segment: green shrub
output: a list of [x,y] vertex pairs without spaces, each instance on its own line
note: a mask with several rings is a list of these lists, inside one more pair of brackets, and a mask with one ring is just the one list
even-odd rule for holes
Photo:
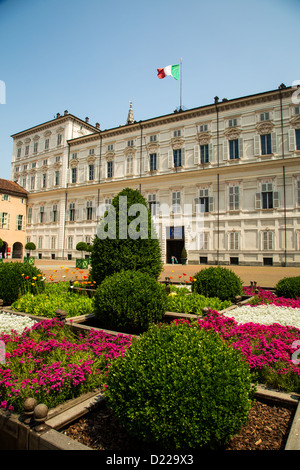
[[56,317],[56,310],[59,309],[66,311],[68,317],[73,317],[93,313],[94,307],[93,300],[86,295],[82,294],[82,295],[68,292],[69,283],[60,282],[56,284],[47,284],[44,292],[32,296],[30,292],[22,296],[12,304],[12,309],[18,311],[43,317],[52,318]]
[[224,342],[215,332],[201,329],[184,322],[177,324],[153,326],[137,340],[133,342],[131,346],[122,357],[117,358],[111,365],[108,373],[106,394],[109,405],[114,413],[130,434],[150,443],[160,444],[165,449],[197,449],[201,448],[216,449],[225,444],[231,436],[237,433],[246,420],[251,406],[252,390],[249,366],[242,357],[241,353]]
[[[156,236],[151,217],[151,213],[146,200],[139,191],[126,188],[119,193],[113,200],[111,206],[100,223],[97,229],[97,234],[94,239],[91,251],[91,272],[92,278],[99,285],[105,277],[122,270],[138,270],[148,273],[157,280],[162,270],[161,252],[159,242]],[[127,197],[127,215],[132,207],[132,214],[137,205],[145,209],[136,215],[124,216],[125,222],[123,221],[122,212],[119,207],[125,199]]]
[[202,270],[193,276],[194,280],[192,282],[192,291],[203,295],[207,297],[217,297],[221,300],[234,300],[236,296],[241,295],[243,291],[242,286],[242,281],[234,272],[229,269],[221,267],[210,267]]
[[275,287],[275,291],[276,295],[280,297],[291,298],[296,299],[300,297],[300,276],[296,276],[298,277],[293,277],[285,278],[281,279],[276,285]]
[[5,305],[9,305],[15,301],[21,295],[25,294],[26,292],[35,293],[43,291],[45,286],[42,273],[39,269],[26,263],[16,262],[7,262],[0,265],[0,299],[1,297]]
[[151,323],[159,321],[163,318],[166,308],[167,296],[165,287],[157,282],[153,277],[148,274],[137,271],[123,271],[107,277],[97,289],[94,297],[95,311],[96,318],[99,319],[103,327],[124,331],[138,332],[145,331]]
[[168,297],[167,311],[186,313],[195,314],[202,314],[202,309],[206,307],[213,310],[220,311],[224,309],[229,307],[232,303],[228,300],[222,301],[216,297],[209,298],[197,293],[186,294],[183,290],[181,293],[179,288],[177,293],[172,291]]

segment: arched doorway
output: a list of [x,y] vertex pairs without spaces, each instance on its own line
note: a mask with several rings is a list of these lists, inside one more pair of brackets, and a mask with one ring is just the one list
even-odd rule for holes
[[3,244],[1,248],[0,249],[0,258],[4,258],[2,259],[6,258],[7,250],[8,246],[7,241],[6,243],[3,239]]
[[13,245],[12,258],[22,258],[23,252],[23,245],[19,242],[15,242]]

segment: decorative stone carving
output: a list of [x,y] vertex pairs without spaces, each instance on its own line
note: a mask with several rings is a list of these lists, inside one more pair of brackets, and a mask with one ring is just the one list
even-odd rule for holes
[[71,159],[70,163],[70,167],[72,168],[76,168],[78,165],[78,160],[76,159]]
[[261,135],[270,134],[272,131],[274,126],[273,123],[268,121],[269,122],[262,122],[258,124],[257,124],[256,128],[258,133]]
[[112,161],[114,159],[115,155],[114,151],[107,151],[104,156],[106,156],[104,157],[108,160],[106,161]]
[[87,158],[87,163],[90,164],[94,164],[94,163],[96,159],[97,158],[93,155],[89,155]]
[[296,116],[298,117],[293,118],[290,123],[291,123],[291,126],[295,129],[300,129],[300,116]]
[[197,138],[200,146],[201,145],[205,145],[209,144],[211,139],[211,135],[207,132],[200,132],[202,133],[197,133]]
[[155,143],[152,142],[147,144],[147,149],[148,153],[156,153],[158,151],[159,147],[160,146],[156,143]]
[[171,141],[171,145],[173,149],[174,150],[178,150],[182,148],[184,143],[183,139],[176,137],[177,138],[172,138]]
[[238,139],[241,132],[241,130],[236,127],[230,127],[230,128],[226,130],[224,134],[227,139],[230,140],[234,140]]
[[132,147],[126,147],[124,151],[126,157],[132,156],[133,157],[134,157],[135,151],[136,150]]

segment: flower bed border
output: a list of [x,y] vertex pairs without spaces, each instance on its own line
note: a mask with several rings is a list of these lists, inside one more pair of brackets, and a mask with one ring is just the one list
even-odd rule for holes
[[[66,402],[50,410],[45,422],[46,428],[43,432],[36,432],[32,427],[21,422],[21,416],[4,410],[0,410],[0,450],[93,450],[93,449],[70,438],[60,432],[61,429],[68,425],[89,412],[94,405],[105,399],[102,393],[95,391],[83,395],[75,399]],[[281,392],[259,385],[254,397],[279,405],[291,406],[295,408],[294,418],[290,429],[288,438],[285,446],[285,450],[300,450],[300,395],[292,392],[291,393]],[[114,335],[120,334],[119,332],[92,327],[82,324],[87,319],[94,318],[94,314],[79,316],[66,319],[66,323],[72,325],[73,328],[79,330],[99,329]],[[199,318],[199,315],[171,312],[166,312],[165,316],[170,319],[181,318]],[[33,319],[40,320],[45,320],[45,317],[40,317],[22,312],[13,311],[10,307],[5,307],[0,310],[5,311],[18,315],[27,316]],[[248,298],[219,312],[220,313],[231,310],[245,303],[250,302]]]

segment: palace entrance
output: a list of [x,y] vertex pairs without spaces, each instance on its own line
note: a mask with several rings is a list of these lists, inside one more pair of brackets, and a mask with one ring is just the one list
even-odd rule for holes
[[172,255],[177,259],[178,263],[181,263],[181,253],[184,246],[184,226],[180,226],[176,227],[166,227],[166,263],[172,263]]

